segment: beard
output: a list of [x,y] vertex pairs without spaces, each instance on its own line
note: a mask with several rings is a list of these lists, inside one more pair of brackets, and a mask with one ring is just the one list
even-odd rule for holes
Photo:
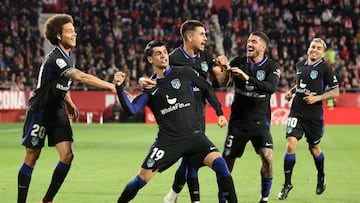
[[246,52],[246,56],[249,58],[257,58],[255,57],[259,56],[259,51],[258,50],[254,50],[250,52],[248,51]]

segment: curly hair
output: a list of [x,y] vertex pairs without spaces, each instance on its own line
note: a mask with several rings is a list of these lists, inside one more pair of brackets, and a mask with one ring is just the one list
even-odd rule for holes
[[57,37],[58,34],[62,34],[62,29],[64,24],[71,23],[73,23],[73,17],[67,14],[56,14],[52,16],[45,22],[45,29],[44,33],[45,37],[49,40],[51,44],[56,45],[60,44],[59,43],[59,39]]

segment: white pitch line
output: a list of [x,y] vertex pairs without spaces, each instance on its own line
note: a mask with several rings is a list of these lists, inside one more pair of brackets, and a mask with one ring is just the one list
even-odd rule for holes
[[13,128],[15,129],[0,129],[0,134],[3,133],[16,132],[21,131],[21,129],[17,128]]

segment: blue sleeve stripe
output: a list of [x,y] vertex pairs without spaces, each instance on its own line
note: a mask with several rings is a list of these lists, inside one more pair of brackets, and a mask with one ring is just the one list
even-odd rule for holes
[[125,92],[126,91],[122,91],[122,97],[124,102],[126,106],[123,106],[124,109],[125,107],[128,111],[128,112],[132,114],[136,114],[140,112],[144,108],[147,103],[148,99],[147,94],[142,94],[138,96],[131,102],[130,101],[127,96]]

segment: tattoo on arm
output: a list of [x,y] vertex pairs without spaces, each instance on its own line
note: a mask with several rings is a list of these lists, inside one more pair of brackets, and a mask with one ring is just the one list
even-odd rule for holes
[[320,95],[321,100],[324,100],[333,99],[339,96],[339,88],[335,88],[330,90],[326,92],[324,92],[324,93]]
[[81,71],[75,68],[72,68],[72,69],[64,73],[64,76],[72,79],[76,78],[76,77],[80,72],[81,74]]

